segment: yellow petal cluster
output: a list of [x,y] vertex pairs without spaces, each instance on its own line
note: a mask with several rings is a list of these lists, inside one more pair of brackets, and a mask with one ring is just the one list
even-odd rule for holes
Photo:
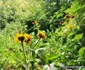
[[27,44],[31,42],[32,38],[29,34],[17,34],[16,38],[13,40],[16,42],[21,41],[19,42],[23,42]]

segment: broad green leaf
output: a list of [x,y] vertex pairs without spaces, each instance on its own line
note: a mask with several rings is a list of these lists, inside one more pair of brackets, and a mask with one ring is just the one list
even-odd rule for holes
[[81,39],[83,34],[77,34],[74,38],[75,41],[77,41]]
[[85,55],[85,47],[83,47],[78,51],[79,55],[79,56],[84,57]]

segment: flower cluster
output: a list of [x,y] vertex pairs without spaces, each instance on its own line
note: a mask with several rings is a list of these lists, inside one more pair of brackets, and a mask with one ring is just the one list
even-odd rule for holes
[[60,22],[61,25],[62,23],[63,25],[64,21],[68,23],[71,19],[75,18],[75,16],[74,15],[66,14],[64,17],[65,20]]
[[75,16],[67,14],[64,16],[65,19],[72,18],[72,19],[76,17]]
[[71,21],[69,20],[75,18],[75,16],[67,14],[63,17],[66,19],[66,23],[67,22]]
[[31,42],[32,38],[29,34],[17,34],[16,38],[13,40],[16,42],[21,41],[19,42],[23,42],[27,44]]

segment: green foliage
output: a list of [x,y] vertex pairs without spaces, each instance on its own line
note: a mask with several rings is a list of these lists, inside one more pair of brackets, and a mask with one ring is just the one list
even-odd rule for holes
[[[63,0],[41,0],[5,0],[0,0],[0,70],[25,70],[25,64],[24,60],[23,51],[20,42],[15,43],[14,40],[16,34],[20,33],[24,34],[29,33],[32,37],[32,42],[28,45],[24,44],[25,51],[27,60],[27,62],[29,69],[32,68],[34,68],[34,70],[49,70],[45,68],[45,66],[52,68],[52,70],[63,70],[66,68],[64,67],[75,66],[79,66],[79,68],[74,70],[84,70],[85,68],[80,66],[85,66],[85,26],[85,15],[84,8],[85,10],[84,0],[69,0],[71,1]],[[40,32],[43,33],[46,33],[46,39],[38,39],[36,34]],[[66,17],[67,16],[69,17]]]
[[84,47],[80,49],[79,52],[79,56],[84,57],[85,47]]

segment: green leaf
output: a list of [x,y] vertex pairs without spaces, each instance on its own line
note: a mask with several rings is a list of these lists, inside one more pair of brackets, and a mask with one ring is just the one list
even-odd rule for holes
[[85,67],[79,67],[79,70],[85,70]]
[[85,47],[83,47],[78,51],[79,55],[79,56],[84,57],[85,53]]
[[83,34],[79,34],[75,36],[74,39],[76,41],[77,41],[81,39]]
[[71,37],[74,33],[72,32],[68,34],[67,38]]
[[69,8],[66,10],[64,11],[67,13],[73,13],[78,11],[81,7],[81,5],[78,5],[80,4],[76,1],[74,1],[74,2],[71,6],[71,8]]

